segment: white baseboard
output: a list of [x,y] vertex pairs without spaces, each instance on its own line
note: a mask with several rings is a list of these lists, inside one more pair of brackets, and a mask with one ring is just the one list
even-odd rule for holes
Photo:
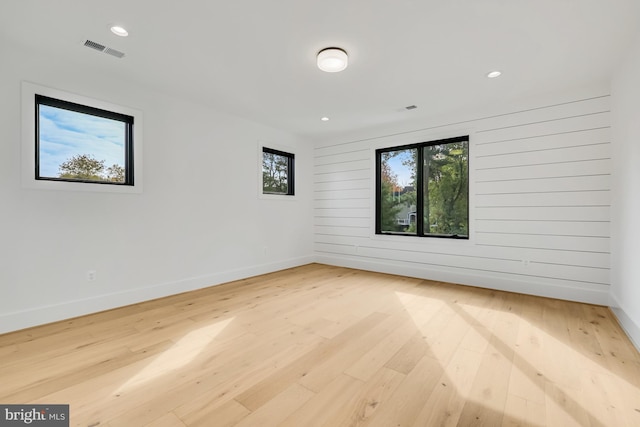
[[217,285],[229,282],[311,263],[315,261],[315,256],[306,256],[267,264],[263,264],[241,269],[232,270],[166,283],[116,293],[97,295],[89,298],[74,300],[59,304],[36,307],[30,309],[0,314],[0,334],[63,320],[150,300]]
[[545,283],[537,283],[533,281],[524,281],[484,275],[470,274],[462,272],[454,272],[435,270],[425,268],[396,265],[392,263],[377,262],[345,257],[335,257],[322,255],[315,258],[318,263],[345,267],[418,278],[504,291],[566,300],[608,306],[610,301],[608,289],[586,289],[574,287],[552,285]]
[[611,303],[610,307],[624,331],[628,336],[638,351],[640,351],[640,326],[631,319],[628,315],[625,310],[621,308],[619,302],[615,296],[611,295]]

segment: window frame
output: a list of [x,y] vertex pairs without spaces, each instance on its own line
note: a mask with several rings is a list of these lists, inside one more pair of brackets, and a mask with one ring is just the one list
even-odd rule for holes
[[[292,153],[285,151],[268,147],[269,146],[261,145],[260,158],[260,194],[265,197],[278,196],[284,196],[288,197],[295,196],[295,153]],[[287,192],[265,192],[263,178],[263,169],[264,153],[272,154],[288,158],[287,159]]]
[[[460,136],[390,147],[379,148],[375,150],[375,234],[387,236],[428,237],[457,240],[469,240],[471,235],[470,206],[470,202],[467,203],[467,236],[424,233],[424,189],[423,185],[416,185],[416,234],[411,234],[398,232],[382,231],[382,217],[381,213],[382,203],[380,196],[382,189],[381,170],[382,172],[382,154],[388,152],[417,149],[417,156],[416,165],[423,165],[424,161],[424,148],[429,146],[444,145],[452,143],[463,142],[467,143],[467,186],[468,201],[470,197],[470,178],[469,174],[470,168],[470,157],[469,153],[470,145],[471,147],[469,134]],[[423,182],[423,167],[416,167],[416,175],[415,182]]]
[[[21,135],[21,186],[26,189],[83,192],[138,194],[143,193],[143,114],[140,110],[61,90],[25,81],[21,81]],[[33,115],[37,112],[35,98],[36,94],[76,104],[133,117],[131,153],[132,169],[131,185],[122,185],[122,183],[110,183],[95,181],[48,179],[36,179],[36,121]]]
[[[135,182],[134,177],[134,154],[133,150],[134,142],[133,132],[135,120],[133,116],[94,107],[48,96],[37,93],[34,95],[35,111],[35,180],[57,181],[89,184],[128,186],[133,186]],[[76,179],[41,176],[40,173],[40,106],[43,105],[74,112],[108,119],[125,123],[124,139],[124,162],[125,176],[124,182],[120,182]]]

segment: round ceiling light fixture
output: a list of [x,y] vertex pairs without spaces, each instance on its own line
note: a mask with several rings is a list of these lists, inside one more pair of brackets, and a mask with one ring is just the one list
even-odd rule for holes
[[502,73],[501,72],[496,70],[496,71],[489,72],[486,77],[491,79],[499,77]]
[[123,37],[127,37],[129,33],[128,32],[125,28],[122,27],[117,25],[114,25],[110,27],[111,32],[118,36]]
[[317,65],[320,70],[327,72],[340,72],[347,68],[348,62],[348,57],[346,51],[340,48],[331,47],[320,50],[317,55]]
[[322,117],[320,120],[325,122],[330,120],[329,119],[329,118],[325,116],[326,117]]

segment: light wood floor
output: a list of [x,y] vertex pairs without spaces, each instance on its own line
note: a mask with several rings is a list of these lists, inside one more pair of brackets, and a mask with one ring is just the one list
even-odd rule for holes
[[0,336],[0,403],[70,403],[72,426],[130,427],[145,426],[246,426],[257,427],[280,426],[517,426],[640,426],[640,357],[607,308],[312,264],[307,266],[58,323]]

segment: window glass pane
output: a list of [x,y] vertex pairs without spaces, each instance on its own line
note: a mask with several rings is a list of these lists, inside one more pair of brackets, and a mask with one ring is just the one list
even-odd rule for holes
[[264,151],[263,154],[263,193],[270,194],[289,194],[289,157]]
[[468,141],[462,141],[446,144],[427,146],[423,148],[424,163],[423,168],[423,181],[424,195],[423,199],[424,213],[424,234],[468,236]]
[[44,178],[121,183],[125,182],[126,123],[124,122],[40,104],[39,109],[38,159],[39,163],[39,177]]
[[416,185],[415,187],[417,149],[407,149],[381,153],[381,172],[380,181],[381,185],[380,204],[380,218],[381,232],[389,232],[411,234],[416,234]]

